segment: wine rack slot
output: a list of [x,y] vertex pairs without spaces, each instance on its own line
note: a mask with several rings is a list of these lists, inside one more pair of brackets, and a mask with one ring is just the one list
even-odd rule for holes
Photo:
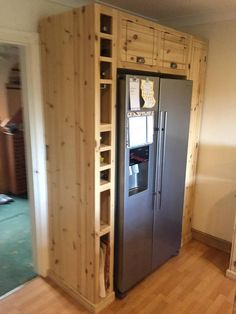
[[109,124],[111,123],[111,109],[112,111],[111,104],[111,98],[112,92],[111,85],[109,84],[102,84],[103,86],[105,85],[105,88],[101,88],[100,93],[101,97],[100,104],[100,110],[101,108],[100,117],[101,121],[99,122]]
[[100,64],[100,68],[101,70],[100,75],[101,79],[112,79],[112,75],[111,66],[112,64],[109,62],[101,62]]
[[109,132],[101,132],[100,139],[100,151],[104,151],[105,150],[110,149],[111,145],[111,132],[107,131]]
[[100,19],[100,32],[103,33],[108,34],[112,34],[112,17],[104,14],[101,14]]
[[100,155],[100,167],[104,167],[110,165],[111,160],[110,159],[110,151],[103,151],[105,152],[101,152]]
[[110,290],[111,284],[110,267],[111,269],[111,255],[110,242],[110,238],[109,234],[104,234],[100,239],[100,266],[99,264],[100,272],[100,296],[101,298],[105,297],[107,292]]
[[101,229],[106,225],[110,225],[110,190],[108,190],[101,193],[100,202],[100,211],[101,209],[100,217]]
[[103,185],[107,183],[110,183],[110,169],[106,169],[108,170],[104,170],[100,172],[100,185]]
[[103,38],[101,38],[100,47],[100,56],[107,57],[112,57],[112,40]]

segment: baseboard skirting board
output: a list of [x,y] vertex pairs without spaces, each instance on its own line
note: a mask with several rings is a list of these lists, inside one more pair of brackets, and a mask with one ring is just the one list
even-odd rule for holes
[[228,253],[230,253],[232,244],[231,243],[227,241],[200,231],[193,228],[192,229],[192,238],[207,245]]
[[49,270],[48,274],[48,278],[49,278],[67,293],[80,303],[80,305],[84,306],[90,313],[92,313],[96,314],[103,310],[106,307],[115,300],[115,293],[113,292],[109,294],[106,298],[99,303],[98,304],[94,304],[89,301],[84,297],[70,287],[65,284],[54,272]]
[[228,278],[236,281],[236,272],[233,271],[229,269],[226,271],[226,277],[228,277]]

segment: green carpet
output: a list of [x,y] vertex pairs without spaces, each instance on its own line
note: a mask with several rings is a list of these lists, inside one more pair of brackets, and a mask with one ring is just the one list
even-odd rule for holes
[[8,292],[31,279],[37,275],[33,272],[32,256],[31,224],[29,214],[29,203],[27,199],[17,197],[13,197],[15,201],[5,205],[0,205],[0,296]]

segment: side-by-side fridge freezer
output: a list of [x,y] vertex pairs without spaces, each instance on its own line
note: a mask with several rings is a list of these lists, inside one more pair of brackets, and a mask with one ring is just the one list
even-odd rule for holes
[[185,181],[185,175],[191,102],[192,82],[187,80],[134,75],[120,74],[118,80],[118,90],[117,107],[118,113],[117,166],[116,207],[115,273],[115,286],[117,295],[121,296],[147,275],[170,258],[179,252],[181,241],[182,217]]

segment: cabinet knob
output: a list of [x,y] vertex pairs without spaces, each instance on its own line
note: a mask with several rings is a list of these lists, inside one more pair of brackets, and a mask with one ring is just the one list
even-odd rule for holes
[[171,62],[170,67],[173,69],[177,69],[178,65],[177,67],[177,63],[173,62]]
[[138,35],[136,34],[134,34],[133,37],[134,40],[137,40],[138,39]]
[[144,64],[145,62],[145,58],[143,57],[137,57],[136,62],[140,64]]

